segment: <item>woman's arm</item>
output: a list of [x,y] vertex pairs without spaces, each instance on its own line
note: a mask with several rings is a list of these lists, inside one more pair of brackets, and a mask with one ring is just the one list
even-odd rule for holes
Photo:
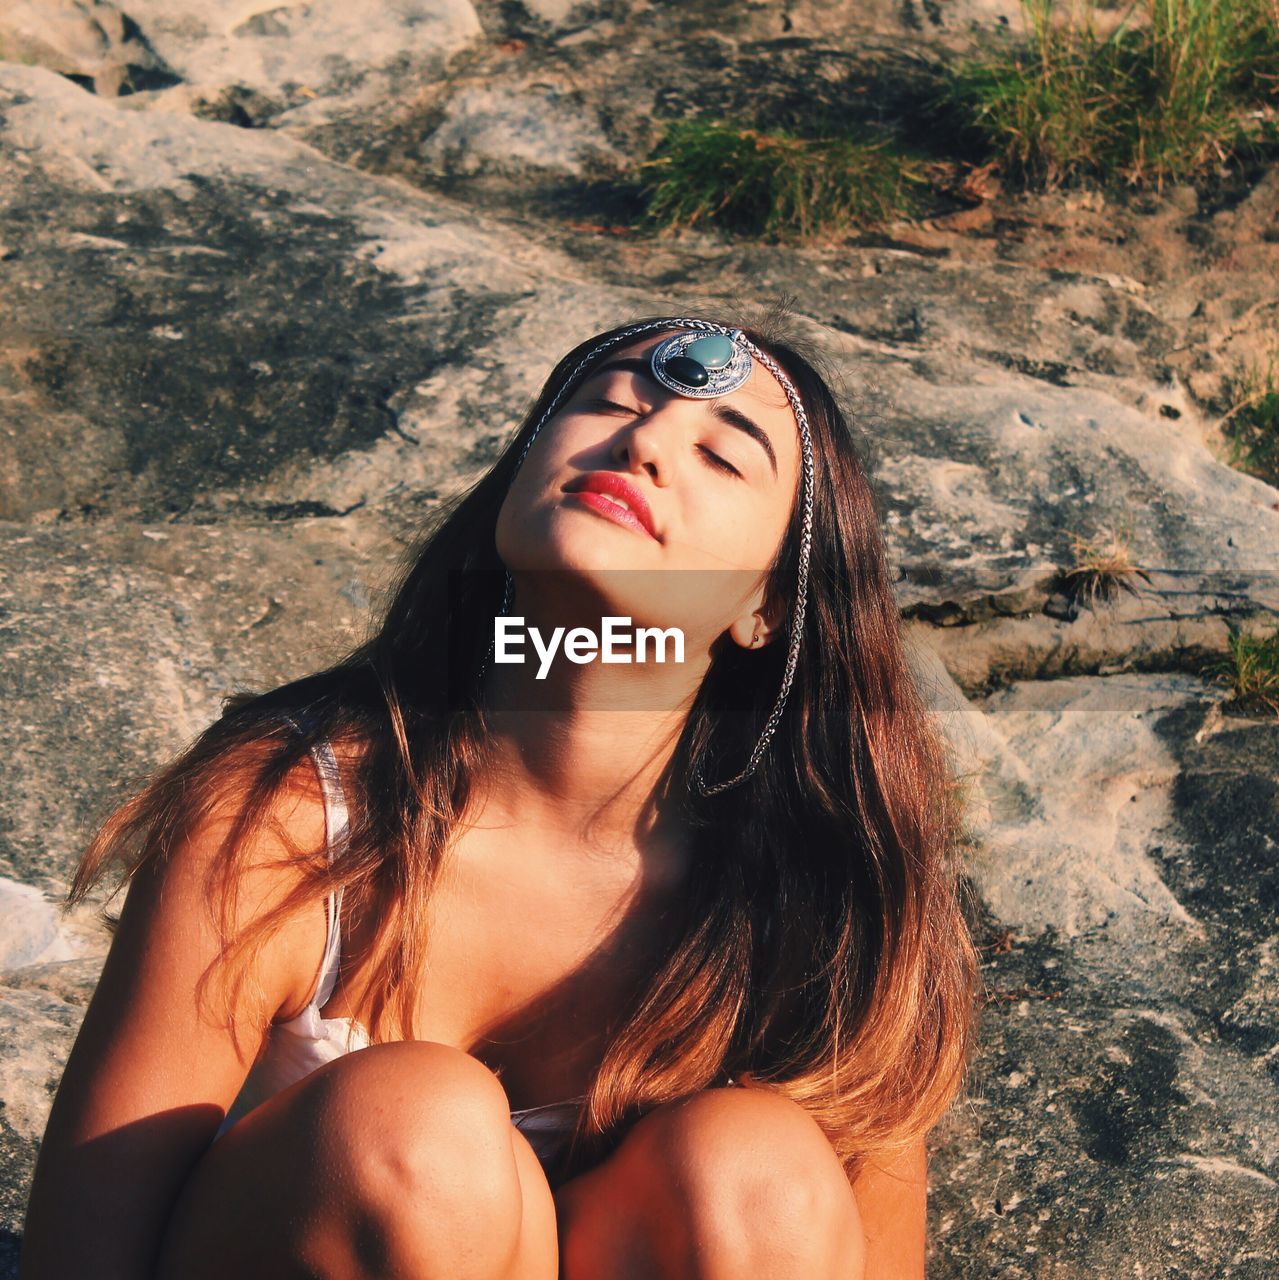
[[[271,938],[232,1012],[244,1057],[238,1055],[229,1030],[208,1015],[219,1010],[216,985],[201,1017],[196,1012],[195,983],[222,950],[207,902],[205,876],[233,817],[233,802],[192,833],[162,868],[141,870],[131,882],[102,975],[71,1052],[41,1145],[27,1215],[21,1265],[22,1280],[149,1280],[172,1204],[191,1169],[204,1152],[241,1084],[273,1017],[302,1008],[309,997],[324,946],[324,911],[300,913]],[[281,901],[297,881],[263,861],[278,857],[283,845],[269,825],[248,844],[236,928]],[[283,793],[272,813],[305,848],[323,843],[323,809],[313,776]]]
[[853,1189],[861,1216],[866,1239],[865,1280],[920,1280],[924,1277],[927,1175],[927,1155],[923,1140],[905,1153],[881,1164],[867,1164],[853,1181]]

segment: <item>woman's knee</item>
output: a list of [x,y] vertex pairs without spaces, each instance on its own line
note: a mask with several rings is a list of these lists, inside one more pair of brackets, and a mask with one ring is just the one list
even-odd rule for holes
[[388,1175],[411,1180],[427,1165],[451,1160],[450,1148],[463,1150],[473,1156],[471,1170],[487,1172],[510,1165],[509,1104],[497,1076],[475,1058],[444,1044],[411,1041],[373,1046],[345,1056],[311,1074],[303,1109],[316,1138],[324,1137],[336,1158],[367,1162],[371,1171],[382,1170]]
[[711,1280],[745,1274],[825,1280],[859,1280],[863,1270],[864,1237],[855,1199],[841,1163],[816,1122],[796,1104],[776,1094],[757,1090],[715,1089],[657,1109],[637,1123],[617,1151],[618,1168],[646,1187],[641,1201],[654,1218],[652,1229],[665,1233],[666,1250],[676,1249],[685,1259],[686,1274]]
[[427,1041],[368,1047],[324,1066],[246,1115],[201,1161],[173,1217],[162,1275],[183,1277],[312,1275],[347,1279],[395,1274],[488,1278],[504,1274],[519,1245],[523,1200],[504,1089],[483,1064],[457,1050]]
[[402,1042],[365,1048],[315,1072],[303,1109],[313,1156],[329,1177],[339,1177],[366,1236],[384,1235],[402,1247],[422,1235],[425,1218],[436,1232],[447,1221],[449,1233],[487,1240],[494,1250],[514,1249],[521,1212],[520,1176],[512,1149],[509,1106],[502,1085],[486,1066],[459,1050],[431,1042]]

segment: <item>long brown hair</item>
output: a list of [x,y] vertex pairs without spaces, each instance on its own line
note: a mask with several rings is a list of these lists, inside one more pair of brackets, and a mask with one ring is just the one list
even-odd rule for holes
[[[711,780],[737,773],[773,705],[786,656],[784,643],[750,655],[730,642],[714,653],[666,772],[698,841],[677,923],[658,963],[616,1017],[564,1160],[589,1163],[608,1151],[638,1115],[733,1076],[782,1092],[812,1113],[852,1176],[865,1158],[889,1154],[924,1135],[942,1115],[960,1084],[973,1032],[974,957],[952,865],[961,819],[944,739],[916,689],[906,661],[877,504],[858,442],[815,363],[772,329],[744,328],[787,371],[807,409],[815,454],[814,522],[805,628],[788,705],[757,772],[735,789],[704,799],[686,781],[697,758]],[[215,868],[224,930],[223,975],[241,983],[269,934],[340,884],[371,905],[379,924],[369,960],[368,1023],[373,1041],[414,1038],[419,984],[427,958],[426,908],[445,849],[484,763],[487,738],[479,673],[502,597],[504,570],[493,543],[497,516],[531,431],[587,353],[619,327],[579,345],[556,365],[516,434],[487,473],[440,511],[411,551],[376,633],[334,666],[267,692],[227,698],[222,716],[105,821],[86,850],[67,898],[79,902],[114,861],[128,874],[165,856],[225,796],[236,795],[238,818]],[[245,843],[306,751],[326,737],[360,745],[347,784],[353,799],[349,845],[329,864],[323,849],[295,851],[306,875],[280,907],[234,937],[227,929]],[[798,502],[767,582],[769,595],[786,602],[796,581],[800,512]]]

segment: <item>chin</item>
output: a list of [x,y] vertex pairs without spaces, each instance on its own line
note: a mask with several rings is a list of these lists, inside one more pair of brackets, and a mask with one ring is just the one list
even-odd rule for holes
[[525,554],[513,567],[534,592],[551,594],[575,601],[584,615],[628,617],[637,625],[666,627],[679,624],[670,618],[668,571],[637,566],[630,558],[613,553],[606,547],[562,548],[562,554],[540,556],[533,560]]
[[540,551],[535,553],[541,567],[583,571],[659,570],[664,567],[662,559],[663,547],[659,542],[592,513],[561,510],[550,522]]

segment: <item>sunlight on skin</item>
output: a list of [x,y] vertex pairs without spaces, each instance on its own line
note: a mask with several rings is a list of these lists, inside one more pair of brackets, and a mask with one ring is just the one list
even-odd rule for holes
[[[793,1245],[781,1247],[781,1255],[804,1253],[803,1267],[744,1262],[750,1245],[739,1246],[737,1223],[746,1221],[765,1230],[772,1200],[744,1211],[741,1203],[724,1211],[696,1207],[718,1201],[717,1185],[736,1185],[743,1160],[752,1173],[744,1187],[750,1188],[764,1146],[780,1163],[804,1170],[815,1169],[813,1139],[823,1140],[810,1119],[789,1114],[794,1104],[774,1098],[743,1098],[740,1089],[714,1091],[660,1107],[635,1124],[614,1153],[596,1167],[560,1186],[554,1194],[560,1237],[563,1280],[718,1280],[747,1273],[785,1280],[921,1280],[924,1275],[927,1159],[923,1143],[880,1165],[867,1167],[856,1179],[849,1196],[851,1212],[818,1210],[812,1224],[793,1222],[795,1210],[778,1206],[777,1230],[797,1228]],[[801,1193],[794,1204],[820,1203],[825,1195],[814,1183],[815,1203]],[[823,1262],[808,1254],[810,1248],[822,1252]],[[715,1240],[730,1242],[717,1249]]]
[[866,1244],[866,1280],[922,1280],[925,1274],[927,1157],[925,1144],[920,1142],[897,1158],[880,1165],[867,1166],[852,1183],[861,1214]]

